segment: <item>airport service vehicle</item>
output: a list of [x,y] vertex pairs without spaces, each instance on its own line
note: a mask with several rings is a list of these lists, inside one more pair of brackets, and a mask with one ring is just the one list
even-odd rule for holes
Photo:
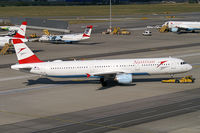
[[150,30],[145,30],[142,34],[145,36],[151,36],[152,34]]
[[81,60],[67,61],[57,60],[50,62],[44,62],[39,59],[27,46],[21,39],[12,39],[12,40],[18,60],[18,64],[12,65],[11,69],[22,71],[45,76],[63,78],[75,78],[79,77],[96,78],[100,78],[100,83],[101,81],[102,86],[107,86],[110,80],[116,81],[121,84],[131,84],[134,76],[137,75],[143,75],[166,74],[173,74],[182,73],[192,70],[192,65],[188,64],[181,59],[169,57],[170,58],[151,58],[129,59],[123,59],[101,60]]
[[12,37],[8,36],[6,36],[0,37],[0,47],[4,47],[7,42],[8,44],[12,42],[10,41],[15,38],[15,39],[20,38],[23,42],[27,42],[28,41],[25,37],[26,30],[27,22],[22,22],[22,25],[21,25],[19,30],[17,31],[16,35]]
[[172,79],[166,80],[162,80],[162,83],[193,83],[195,81],[194,77],[193,79],[191,75],[178,79]]
[[60,43],[67,43],[80,42],[78,41],[89,39],[92,31],[93,26],[92,25],[88,25],[90,26],[87,26],[84,32],[84,33],[71,34],[59,35],[43,35],[43,36],[39,38],[39,41],[49,42]]
[[132,33],[124,29],[121,29],[118,33],[118,35],[130,35]]
[[191,31],[194,32],[196,30],[200,30],[200,22],[185,21],[168,21],[164,23],[163,26],[167,26],[170,31],[173,32],[179,32],[183,30],[187,31]]

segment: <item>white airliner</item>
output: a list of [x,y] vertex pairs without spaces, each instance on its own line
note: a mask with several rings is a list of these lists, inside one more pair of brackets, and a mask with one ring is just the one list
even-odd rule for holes
[[165,25],[169,27],[168,28],[171,30],[169,31],[176,32],[180,32],[182,30],[188,31],[192,31],[194,32],[196,30],[200,30],[200,22],[185,21],[168,21],[164,23],[163,26]]
[[114,80],[121,84],[132,84],[132,75],[143,75],[166,74],[172,74],[183,73],[188,71],[192,69],[192,65],[188,64],[181,59],[174,58],[168,57],[170,58],[152,58],[130,59],[124,59],[102,60],[96,60],[68,61],[64,61],[58,60],[50,62],[44,62],[39,59],[27,46],[22,40],[18,39],[12,39],[12,40],[19,63],[11,66],[12,69],[28,72],[35,74],[53,77],[72,78],[79,77],[96,78],[100,78],[100,83],[101,81],[102,86],[106,86],[109,80]]
[[12,37],[8,36],[0,37],[0,47],[6,46],[4,45],[7,43],[11,43],[11,40],[15,38],[15,39],[19,39],[18,38],[22,39],[23,42],[27,42],[28,41],[25,37],[26,30],[27,22],[22,22],[22,25],[21,25],[19,30],[17,31],[16,35]]
[[20,27],[16,26],[0,26],[1,31],[2,30],[11,31],[17,31],[21,28]]
[[84,33],[71,34],[61,35],[43,35],[43,36],[39,38],[39,41],[55,42],[59,43],[60,42],[68,43],[79,42],[79,41],[89,39],[92,31],[92,27],[94,26],[90,25],[88,26],[87,26],[84,32]]

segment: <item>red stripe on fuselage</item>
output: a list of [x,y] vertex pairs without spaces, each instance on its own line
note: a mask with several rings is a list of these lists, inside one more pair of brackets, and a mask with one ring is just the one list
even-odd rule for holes
[[29,57],[18,61],[19,63],[19,64],[32,63],[37,63],[44,62],[40,60],[36,55],[33,55]]

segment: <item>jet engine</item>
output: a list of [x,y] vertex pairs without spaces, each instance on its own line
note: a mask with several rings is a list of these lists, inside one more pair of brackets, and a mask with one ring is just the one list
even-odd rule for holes
[[179,29],[177,28],[171,28],[171,31],[174,32],[178,32]]
[[121,84],[131,84],[132,82],[132,74],[117,74],[115,78],[116,81]]

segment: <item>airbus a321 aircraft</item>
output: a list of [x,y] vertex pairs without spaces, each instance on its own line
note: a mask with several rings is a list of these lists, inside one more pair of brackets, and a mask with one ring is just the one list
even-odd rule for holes
[[182,30],[188,31],[192,31],[194,32],[196,30],[200,30],[200,22],[196,22],[184,21],[167,21],[169,22],[165,22],[163,25],[163,26],[165,25],[171,30],[169,31],[176,32],[180,32]]
[[18,38],[22,39],[23,42],[27,42],[28,41],[25,37],[26,30],[27,22],[22,22],[22,24],[17,32],[15,36],[11,37],[9,36],[0,37],[0,47],[4,47],[6,43],[11,43],[11,40],[15,38],[17,39]]
[[79,77],[96,78],[100,78],[100,83],[101,81],[102,86],[107,86],[109,80],[114,80],[121,84],[132,84],[132,75],[144,75],[165,74],[172,74],[183,73],[188,71],[192,69],[192,65],[188,64],[181,59],[173,58],[152,58],[130,59],[125,59],[103,60],[97,60],[65,61],[58,61],[60,60],[49,62],[43,62],[27,47],[28,46],[19,39],[12,39],[13,44],[15,49],[19,64],[12,65],[11,68],[17,70],[28,72],[35,74],[53,77],[72,78]]
[[67,43],[80,42],[78,41],[89,39],[92,31],[92,27],[94,26],[90,25],[88,26],[87,26],[84,32],[84,33],[71,34],[61,35],[43,35],[43,36],[39,38],[39,41],[49,42],[53,42],[60,43],[58,42]]

